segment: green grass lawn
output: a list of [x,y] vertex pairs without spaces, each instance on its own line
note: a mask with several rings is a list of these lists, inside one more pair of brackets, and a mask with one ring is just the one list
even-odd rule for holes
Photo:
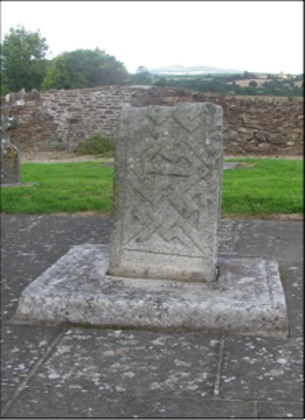
[[[63,212],[74,212],[95,211],[103,213],[111,213],[112,203],[113,167],[102,166],[106,163],[102,160],[77,163],[53,163],[49,164],[25,163],[21,165],[21,182],[36,182],[38,186],[26,187],[3,188],[1,192],[1,208],[4,213],[44,214]],[[242,162],[255,163],[255,167],[247,168],[240,168],[224,171],[222,203],[222,215],[228,217],[256,216],[260,217],[273,214],[303,214],[303,160],[267,159],[233,159]]]
[[51,163],[46,164],[34,163],[25,163],[21,165],[21,182],[36,182],[38,186],[28,187],[23,187],[5,188],[1,190],[2,196],[1,205],[3,213],[49,214],[59,212],[96,211],[100,211],[104,213],[110,213],[112,205],[112,195],[113,167],[103,167],[104,161],[89,161],[88,162],[72,163]]
[[234,170],[228,170],[224,172],[222,201],[223,199],[222,211],[224,215],[237,215],[241,216],[254,215],[287,214],[303,214],[303,160],[269,159],[233,159],[235,161],[251,163],[255,163],[255,167],[245,168],[238,168]]

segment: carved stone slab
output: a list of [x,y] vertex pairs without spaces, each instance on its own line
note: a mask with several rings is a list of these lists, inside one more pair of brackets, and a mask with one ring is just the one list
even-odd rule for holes
[[4,108],[0,110],[3,111],[1,115],[0,133],[1,139],[0,147],[1,157],[1,185],[7,185],[19,183],[20,179],[20,166],[19,151],[17,147],[10,142],[10,135],[9,130],[16,127],[16,119],[13,117],[9,117],[8,113],[8,109]]
[[114,196],[114,209],[112,218],[109,274],[117,276],[168,279],[191,281],[215,281],[217,269],[217,230],[221,201],[221,185],[223,165],[222,125],[223,117],[222,108],[210,103],[180,103],[174,107],[154,106],[139,108],[128,107],[123,110],[120,118],[117,137]]
[[1,184],[12,184],[20,182],[20,167],[19,152],[18,148],[8,141],[2,141],[1,144]]

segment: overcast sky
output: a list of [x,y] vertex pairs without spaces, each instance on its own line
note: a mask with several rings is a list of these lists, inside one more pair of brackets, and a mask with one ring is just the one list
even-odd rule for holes
[[303,1],[297,1],[125,1],[5,1],[1,2],[1,35],[8,33],[9,28],[22,24],[27,30],[34,31],[40,30],[41,35],[46,38],[51,53],[49,59],[65,51],[72,51],[78,49],[93,49],[97,47],[124,63],[129,72],[133,72],[140,66],[146,66],[149,70],[162,66],[178,64],[186,66],[193,65],[204,65],[250,72],[288,73],[297,74],[303,73]]

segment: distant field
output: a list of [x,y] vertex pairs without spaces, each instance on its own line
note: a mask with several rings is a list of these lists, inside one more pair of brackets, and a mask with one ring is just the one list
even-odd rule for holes
[[203,75],[162,75],[164,78],[172,80],[195,80],[199,78],[204,81],[209,81],[213,80],[213,77],[206,77]]
[[286,96],[258,95],[224,95],[224,96],[232,98],[243,99],[248,99],[260,101],[264,101],[269,102],[267,101],[275,100],[281,102],[293,101],[294,102],[302,102],[302,104],[304,100],[303,97],[297,97],[289,98]]
[[[243,79],[241,80],[236,80],[235,83],[236,84],[242,87],[249,86],[249,84],[251,81],[255,81],[258,85],[261,85],[267,81],[267,79]],[[225,84],[229,85],[232,85],[233,83],[234,82],[230,81]]]
[[[246,79],[236,80],[235,83],[240,86],[242,87],[249,86],[249,82],[254,81],[259,85],[261,85],[264,83],[270,81],[267,79],[263,79],[259,78],[257,79],[253,78],[255,79]],[[297,80],[299,81],[294,81],[294,85],[297,86],[302,86],[303,81],[301,80]],[[233,84],[232,80],[226,83],[229,85]]]

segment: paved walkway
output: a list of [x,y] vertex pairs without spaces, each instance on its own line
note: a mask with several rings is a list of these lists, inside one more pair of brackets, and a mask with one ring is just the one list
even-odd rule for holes
[[73,246],[86,243],[109,243],[109,218],[101,216],[28,216],[2,215],[2,312],[4,320],[2,326],[2,417],[64,418],[69,417],[146,417],[253,418],[303,418],[302,355],[303,345],[302,299],[303,221],[222,221],[220,228],[220,253],[225,255],[259,257],[279,260],[287,302],[290,325],[290,335],[288,339],[243,336],[226,336],[196,332],[99,329],[67,326],[17,325],[11,320],[21,291],[69,250]]

